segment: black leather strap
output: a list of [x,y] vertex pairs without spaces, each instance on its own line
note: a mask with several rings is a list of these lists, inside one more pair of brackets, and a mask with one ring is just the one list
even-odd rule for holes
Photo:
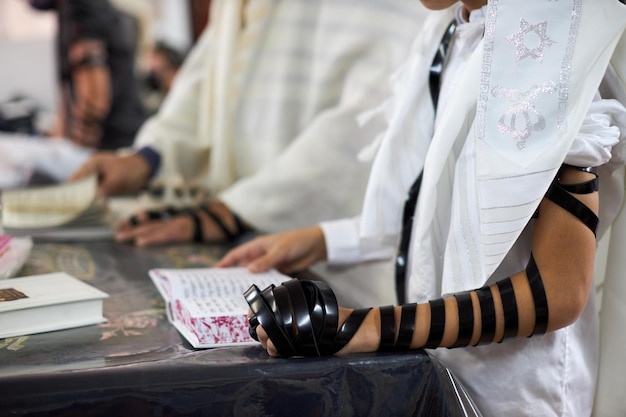
[[[170,219],[179,214],[182,211],[173,207],[167,207],[160,210],[150,210],[146,211],[147,220],[151,221],[156,220],[160,220],[165,221]],[[141,224],[137,216],[138,215],[132,215],[129,219],[129,223],[134,226]]]
[[459,327],[457,339],[453,347],[464,347],[469,345],[473,334],[474,326],[474,316],[473,305],[471,295],[469,292],[454,294],[457,303],[459,319]]
[[415,324],[417,313],[417,303],[408,304],[402,305],[400,324],[395,349],[398,350],[408,350],[410,347],[415,329]]
[[440,346],[443,336],[445,328],[446,314],[444,299],[429,300],[431,315],[431,319],[429,336],[427,342],[424,347],[427,348],[436,348]]
[[252,285],[244,294],[246,300],[253,314],[249,319],[250,326],[255,326],[255,330],[250,332],[256,334],[256,326],[260,324],[274,344],[281,356],[285,357],[294,356],[295,350],[290,338],[285,334],[281,323],[277,322],[275,315],[264,299],[264,295],[270,292],[273,286],[268,287],[261,292],[256,285]]
[[[249,319],[251,336],[256,338],[256,327],[261,324],[276,347],[280,355],[285,357],[297,355],[308,356],[318,356],[332,354],[345,345],[356,331],[360,325],[358,314],[343,327],[344,331],[339,339],[337,333],[339,310],[335,296],[331,289],[323,282],[292,279],[277,287],[272,285],[261,291],[253,285],[244,294],[253,314]],[[348,337],[344,342],[342,338]],[[344,345],[338,345],[338,341]]]
[[287,290],[290,298],[301,297],[306,300],[304,303],[292,303],[293,321],[296,326],[296,332],[297,336],[292,341],[297,355],[310,356],[321,356],[318,337],[315,326],[314,321],[319,321],[319,313],[312,313],[316,298],[314,293],[307,294],[305,293],[301,282],[291,280],[283,284]]
[[451,40],[456,28],[457,23],[455,18],[449,25],[443,35],[430,68],[429,85],[434,108],[437,109],[441,82],[441,77],[447,53]]
[[400,305],[406,303],[406,291],[405,286],[408,260],[408,256],[414,215],[418,197],[421,186],[423,170],[414,182],[409,190],[403,211],[403,216],[402,231],[395,264],[395,280],[397,300]]
[[[406,292],[405,287],[408,257],[408,253],[413,222],[413,218],[421,186],[423,172],[422,170],[408,191],[403,211],[402,230],[401,238],[396,258],[395,273],[395,280],[397,300],[398,304],[404,304],[406,301]],[[442,73],[446,55],[453,35],[456,29],[456,18],[449,25],[443,35],[438,48],[431,64],[429,78],[429,86],[434,109],[437,111]]]
[[289,294],[285,286],[281,285],[281,286],[274,287],[272,292],[274,300],[274,305],[270,305],[273,311],[276,311],[277,320],[280,321],[285,333],[292,339],[297,339],[298,334],[298,330],[295,323],[293,311]]
[[511,280],[510,278],[506,278],[496,283],[500,294],[504,316],[504,333],[503,338],[498,342],[500,342],[506,338],[512,338],[517,336],[519,326],[519,322],[516,298]]
[[578,183],[571,184],[559,183],[561,187],[566,191],[570,193],[579,194],[588,194],[599,191],[599,179],[596,173],[596,177],[590,180]]
[[183,213],[190,217],[193,223],[193,233],[192,240],[197,243],[204,241],[203,230],[201,221],[197,213],[194,209],[190,208],[186,208],[182,210],[182,214]]
[[344,348],[346,344],[350,341],[359,328],[369,312],[371,311],[371,308],[365,308],[361,309],[354,309],[337,333],[335,340],[333,352],[337,352]]
[[339,321],[339,307],[334,293],[326,283],[319,281],[314,281],[302,280],[301,283],[302,287],[305,292],[310,291],[313,295],[314,303],[308,306],[318,347],[319,353],[325,355],[335,353],[332,349],[334,345]]
[[529,263],[526,269],[526,272],[533,298],[535,310],[535,325],[531,336],[535,334],[544,334],[547,329],[549,314],[547,299],[541,276],[533,256],[531,252]]
[[221,218],[216,214],[212,212],[209,208],[205,206],[201,206],[200,209],[208,216],[222,232],[226,238],[226,240],[231,241],[235,240],[243,234],[244,228],[240,218],[233,213],[231,215],[235,222],[235,231],[231,231]]
[[552,201],[573,215],[586,225],[595,235],[597,230],[598,218],[596,214],[579,200],[567,192],[562,185],[555,181],[551,185],[546,194],[546,198]]
[[490,287],[482,287],[476,291],[480,306],[481,314],[481,336],[479,342],[476,344],[488,344],[493,342],[495,336],[496,324],[496,317],[495,308],[492,291],[491,291]]
[[378,351],[389,351],[393,350],[395,343],[396,330],[395,323],[395,315],[393,306],[389,305],[389,306],[380,307],[381,329],[381,337],[379,346]]

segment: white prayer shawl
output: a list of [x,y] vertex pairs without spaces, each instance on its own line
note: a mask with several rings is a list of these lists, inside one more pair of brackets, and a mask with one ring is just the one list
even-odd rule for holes
[[383,119],[367,129],[359,129],[355,116],[381,101],[388,93],[387,76],[407,55],[412,39],[419,32],[424,8],[417,1],[397,0],[248,0],[213,0],[210,25],[185,63],[159,113],[144,125],[135,144],[156,148],[163,158],[158,178],[164,180],[179,177],[206,186],[244,219],[262,231],[278,231],[313,224],[322,220],[352,215],[360,211],[370,165],[358,162],[353,156],[381,129]]
[[[435,272],[421,245],[436,238],[434,231],[443,227],[450,229],[445,249],[448,261],[444,264],[441,293],[452,293],[479,287],[490,277],[523,231],[557,172],[580,129],[586,113],[605,73],[614,50],[626,26],[626,9],[615,0],[572,0],[555,2],[538,2],[534,7],[526,2],[491,1],[489,5],[482,56],[482,73],[467,73],[474,79],[462,84],[481,87],[478,92],[467,89],[460,97],[478,97],[476,117],[467,134],[457,134],[467,129],[458,116],[460,112],[451,107],[445,113],[451,123],[441,122],[442,128],[435,137],[424,173],[425,180],[419,205],[420,212],[425,214],[417,223],[413,261],[417,266],[424,265],[424,273]],[[427,203],[450,191],[448,187],[454,182],[451,203],[452,219],[449,226],[440,211],[427,209]],[[600,215],[610,224],[620,206],[620,200],[610,215]],[[446,138],[462,139],[463,150],[456,150],[454,141],[445,142]]]
[[[626,41],[623,34],[626,23],[626,8],[616,0],[524,1],[491,0],[488,8],[485,38],[469,62],[455,93],[455,101],[439,111],[438,128],[431,143],[429,133],[433,129],[432,114],[418,115],[413,125],[414,110],[426,107],[430,98],[423,79],[438,43],[453,14],[450,10],[432,15],[424,26],[436,28],[417,39],[416,50],[406,68],[412,67],[415,83],[396,83],[407,90],[386,105],[392,117],[374,162],[360,225],[362,238],[390,242],[400,231],[401,210],[407,190],[423,167],[424,175],[414,224],[409,271],[409,300],[421,302],[446,294],[478,288],[491,278],[522,233],[574,141],[584,119],[605,72],[613,83],[604,90],[603,98],[614,97],[626,105]],[[497,346],[465,350],[436,350],[435,354],[454,367],[481,400],[497,408],[500,415],[515,404],[532,404],[524,415],[579,415],[590,408],[589,387],[593,385],[597,351],[594,340],[597,317],[593,297],[577,324],[541,338],[508,341],[509,350],[525,351],[514,359]],[[626,281],[623,277],[626,215],[623,211],[611,231],[602,310],[601,360],[595,416],[625,416],[626,409],[623,391],[626,366],[622,356],[626,340],[623,323],[626,318]],[[614,160],[601,166],[600,238],[613,222],[623,202],[624,184],[623,149],[613,149]],[[526,365],[541,367],[546,360],[546,380],[520,386],[519,368]],[[558,364],[551,361],[562,356],[567,338],[590,341],[567,351],[571,358]],[[494,385],[501,386],[508,399],[490,404]],[[571,373],[556,374],[565,363],[577,364]],[[383,178],[396,177],[397,190]],[[523,132],[528,114],[531,131]],[[410,71],[398,74],[410,80]]]
[[[412,236],[410,293],[414,299],[424,300],[442,293],[451,293],[480,287],[487,281],[524,229],[569,150],[601,81],[626,23],[623,5],[613,0],[570,0],[540,4],[533,8],[524,3],[493,1],[489,2],[485,38],[471,58],[459,81],[454,101],[439,111],[439,127],[432,138],[433,113],[428,111],[430,96],[425,84],[429,65],[442,34],[453,16],[452,9],[432,14],[424,26],[430,30],[416,41],[416,50],[423,52],[414,55],[398,75],[417,74],[414,83],[397,83],[410,88],[397,102],[391,102],[392,116],[374,163],[361,219],[361,234],[365,239],[378,239],[395,236],[400,230],[400,213],[407,190],[423,167],[424,174]],[[524,39],[527,34],[544,37],[534,49],[525,50]],[[608,225],[620,207],[622,197],[618,194],[617,204],[609,204]],[[376,180],[395,174],[399,184],[395,189],[385,180]],[[624,67],[616,68],[619,80],[623,81]],[[530,131],[524,132],[526,115],[529,119]],[[579,32],[597,34],[592,37],[576,36]],[[442,277],[440,281],[418,277]],[[541,79],[530,78],[528,74],[541,75]],[[546,21],[551,31],[543,32]],[[557,41],[560,47],[550,49]],[[599,234],[607,227],[603,223]]]

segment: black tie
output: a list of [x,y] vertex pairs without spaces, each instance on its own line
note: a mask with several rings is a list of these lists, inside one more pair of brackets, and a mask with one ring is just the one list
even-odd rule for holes
[[[406,304],[406,292],[405,287],[407,268],[408,255],[414,214],[421,185],[423,170],[422,170],[415,181],[411,186],[408,192],[403,211],[401,238],[396,259],[395,278],[397,299],[399,304]],[[430,67],[429,82],[431,97],[435,111],[437,110],[441,79],[444,64],[451,40],[456,28],[456,20],[454,20],[445,31]]]

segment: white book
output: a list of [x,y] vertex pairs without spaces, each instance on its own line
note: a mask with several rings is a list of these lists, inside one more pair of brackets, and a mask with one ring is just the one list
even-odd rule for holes
[[278,285],[292,278],[273,270],[265,273],[253,274],[242,268],[191,268],[187,269],[153,269],[149,271],[150,277],[165,300],[168,317],[172,324],[194,348],[202,348],[249,345],[258,343],[249,334],[249,326],[247,318],[248,306],[243,294],[252,284],[256,284],[261,290],[272,284]]
[[10,337],[34,334],[90,325],[106,321],[103,315],[103,301],[109,295],[80,280],[65,273],[59,272],[47,274],[8,279],[0,281],[0,339]]

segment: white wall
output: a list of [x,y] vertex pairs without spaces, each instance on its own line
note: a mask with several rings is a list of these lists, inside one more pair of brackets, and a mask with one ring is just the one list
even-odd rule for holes
[[45,108],[51,110],[55,108],[57,100],[54,46],[54,34],[56,30],[56,20],[54,14],[38,12],[31,9],[24,0],[0,0],[0,101],[4,101],[16,94],[24,94],[33,98]]
[[181,51],[187,51],[192,43],[192,35],[191,18],[189,6],[189,2],[185,0],[158,0],[158,19],[155,26],[155,35],[157,39],[162,40]]

